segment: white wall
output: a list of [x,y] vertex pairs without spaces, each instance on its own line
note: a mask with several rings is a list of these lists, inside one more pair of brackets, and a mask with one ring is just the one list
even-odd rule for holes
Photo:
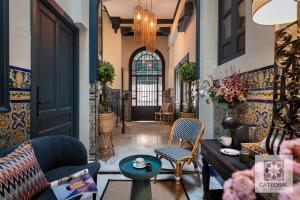
[[88,28],[89,20],[89,2],[86,0],[54,0],[61,6],[59,7],[63,8],[66,13],[71,17],[75,24],[80,27],[83,26],[86,28]]
[[111,87],[114,89],[121,89],[121,77],[122,57],[122,39],[121,32],[120,28],[116,34],[112,28],[112,25],[109,18],[107,14],[103,14],[103,59],[104,61],[108,61],[114,66],[116,75],[114,79],[114,81]]
[[9,0],[9,30],[10,62],[9,60],[10,65],[19,67],[27,69],[31,69],[31,35],[30,22],[31,16],[30,9],[31,11],[30,4],[30,0]]
[[79,30],[79,137],[80,141],[84,144],[87,149],[89,149],[89,112],[90,114],[89,105],[89,90],[90,86],[89,81],[89,1],[85,0],[55,0],[73,20],[76,25],[78,26]]
[[[225,71],[226,67],[231,66],[235,66],[237,70],[243,72],[267,66],[273,64],[274,52],[274,28],[271,26],[263,26],[255,24],[252,20],[251,9],[251,1],[246,0],[246,35],[245,54],[218,67],[218,4],[218,0],[211,0],[209,1],[200,1],[200,43],[200,59],[201,61],[200,66],[201,80],[208,79],[207,75],[213,74],[215,77]],[[205,104],[205,101],[201,101],[199,106],[200,118],[207,122],[206,129],[205,138],[213,138],[213,106]]]
[[180,2],[178,9],[177,15],[175,17],[174,23],[171,28],[171,33],[169,37],[169,61],[170,65],[169,70],[169,79],[168,84],[170,88],[174,88],[174,69],[177,64],[185,57],[188,52],[189,54],[189,60],[195,62],[196,60],[196,11],[194,8],[194,12],[192,18],[188,27],[186,31],[184,32],[178,32],[178,21],[183,8],[184,8],[184,5],[187,0],[185,0]]

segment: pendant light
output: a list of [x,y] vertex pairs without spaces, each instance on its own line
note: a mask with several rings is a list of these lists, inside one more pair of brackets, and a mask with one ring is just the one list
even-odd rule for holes
[[156,49],[156,43],[157,35],[156,37],[157,27],[157,18],[152,9],[152,0],[151,1],[151,12],[148,8],[148,1],[146,0],[146,9],[143,9],[140,3],[141,3],[140,0],[138,2],[138,7],[137,5],[134,9],[134,28],[133,26],[134,32],[134,37],[137,42],[141,42],[146,46],[146,50],[149,51],[155,51]]
[[148,34],[149,30],[150,12],[148,9],[147,2],[147,0],[146,1],[146,10],[145,8],[143,17],[142,26],[142,38],[144,45],[147,45]]
[[288,23],[297,20],[297,1],[295,0],[253,0],[252,5],[252,9],[253,21],[259,24],[266,25],[271,25]]
[[147,51],[151,51],[152,52],[156,50],[156,40],[157,24],[157,18],[155,14],[153,13],[152,8],[152,0],[151,1],[151,11],[149,15],[149,24],[148,35],[146,43],[147,43],[146,46]]
[[138,7],[137,5],[134,9],[134,28],[133,26],[134,32],[134,37],[137,42],[142,42],[142,23],[144,14],[144,10],[141,6],[140,4],[140,0],[138,0]]

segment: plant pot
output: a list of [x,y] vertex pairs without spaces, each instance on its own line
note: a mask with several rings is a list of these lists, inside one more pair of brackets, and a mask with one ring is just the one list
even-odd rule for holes
[[108,113],[103,113],[99,114],[98,118],[99,122],[99,133],[105,133],[112,132],[113,129],[115,124],[116,118],[114,113],[112,112]]
[[196,117],[195,113],[181,112],[181,118],[190,118],[195,119]]

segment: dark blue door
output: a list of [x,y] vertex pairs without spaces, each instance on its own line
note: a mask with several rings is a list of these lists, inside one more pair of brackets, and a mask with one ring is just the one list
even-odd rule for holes
[[63,135],[78,136],[76,125],[77,114],[76,110],[76,84],[78,80],[76,73],[76,60],[75,58],[77,49],[76,40],[76,28],[62,20],[55,12],[41,2],[36,0],[33,5],[32,38],[32,95],[31,131],[31,136],[35,137],[47,135]]

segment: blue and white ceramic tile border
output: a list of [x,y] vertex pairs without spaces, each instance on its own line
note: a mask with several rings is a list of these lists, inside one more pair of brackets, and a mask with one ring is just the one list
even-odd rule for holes
[[14,66],[9,66],[9,81],[10,103],[10,107],[11,111],[7,113],[0,113],[0,149],[8,147],[20,142],[24,141],[29,138],[30,130],[30,114],[31,92],[31,70],[18,67]]

